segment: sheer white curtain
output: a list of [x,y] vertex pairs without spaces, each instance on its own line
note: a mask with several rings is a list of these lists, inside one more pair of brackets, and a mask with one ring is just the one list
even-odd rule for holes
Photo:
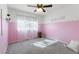
[[31,17],[23,16],[17,16],[17,21],[16,19],[17,25],[17,31],[20,32],[25,32],[25,33],[29,31],[32,32],[37,32],[38,30],[38,21],[36,21],[36,19]]

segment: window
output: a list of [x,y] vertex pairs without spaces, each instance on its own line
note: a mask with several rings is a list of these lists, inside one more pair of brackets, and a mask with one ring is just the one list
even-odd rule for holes
[[34,31],[38,31],[38,22],[37,21],[29,20],[25,19],[27,18],[21,18],[23,17],[19,18],[21,17],[17,18],[17,28],[18,32],[25,32],[29,31],[33,32]]

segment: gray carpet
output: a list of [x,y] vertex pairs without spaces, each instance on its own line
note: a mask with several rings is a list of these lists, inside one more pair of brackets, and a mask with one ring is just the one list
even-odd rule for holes
[[65,47],[64,47],[63,43],[58,42],[58,43],[52,45],[45,48],[40,48],[33,45],[32,43],[37,42],[45,39],[42,39],[44,38],[40,39],[36,39],[25,41],[19,42],[12,44],[9,45],[6,53],[9,54],[73,54],[75,53],[71,50]]

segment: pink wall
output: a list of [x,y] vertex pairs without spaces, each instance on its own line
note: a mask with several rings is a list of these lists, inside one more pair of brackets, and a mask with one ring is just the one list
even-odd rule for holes
[[12,21],[8,23],[8,41],[9,43],[13,43],[19,41],[25,40],[32,39],[37,37],[37,32],[32,32],[28,31],[27,33],[23,32],[18,32],[17,29],[17,25],[15,21]]
[[79,40],[79,21],[70,21],[72,22],[67,22],[53,23],[45,24],[44,26],[44,30],[46,37],[52,38],[50,37],[55,38],[56,38],[60,40],[65,42],[66,43],[67,43],[71,40]]
[[40,21],[39,20],[38,27],[38,32],[43,32],[43,30],[44,26],[43,28],[44,24]]
[[[39,32],[43,32],[41,33],[45,34],[45,36],[50,38],[53,37],[51,38],[56,38],[60,40],[66,42],[64,43],[68,43],[70,40],[74,39],[72,40],[78,40],[79,38],[79,21],[68,21],[70,22],[65,22],[53,23],[49,23],[45,24],[39,23],[39,28],[38,26]],[[8,33],[9,37],[9,43],[16,42],[16,41],[20,41],[28,39],[32,39],[38,36],[34,33],[36,32],[30,32],[28,31],[27,33],[19,32],[17,30],[16,23],[14,22],[10,22],[9,25],[8,30],[9,28],[9,35]]]
[[[0,33],[0,55],[1,53],[5,53],[7,49],[7,47],[8,45],[7,42],[8,42],[8,35],[7,35],[8,34],[8,26],[7,26],[7,22],[4,19],[2,19],[2,37]],[[0,20],[0,30],[1,30],[1,20]],[[1,32],[0,32],[1,33]]]
[[39,21],[38,28],[38,32],[42,32],[42,36],[45,37],[44,26],[44,25],[43,21]]
[[17,38],[16,25],[16,23],[14,22],[9,22],[8,25],[8,42],[11,43],[16,42]]
[[[7,5],[5,4],[0,4],[0,54],[6,53],[6,52],[8,45],[8,24],[6,20],[5,19],[7,12]],[[1,33],[1,28],[2,30],[2,36]],[[2,14],[1,12],[2,9]],[[2,23],[2,27],[1,25]],[[2,21],[1,22],[1,20],[2,20]]]

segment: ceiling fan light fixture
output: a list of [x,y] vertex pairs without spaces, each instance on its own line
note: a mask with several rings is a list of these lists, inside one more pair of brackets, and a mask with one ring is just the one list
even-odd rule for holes
[[42,8],[36,8],[37,13],[38,12],[42,12],[43,11]]
[[28,5],[28,7],[33,7],[37,8],[33,11],[36,12],[45,12],[47,11],[43,8],[47,8],[52,7],[52,4],[46,4],[48,5],[41,4],[38,4],[34,5]]

